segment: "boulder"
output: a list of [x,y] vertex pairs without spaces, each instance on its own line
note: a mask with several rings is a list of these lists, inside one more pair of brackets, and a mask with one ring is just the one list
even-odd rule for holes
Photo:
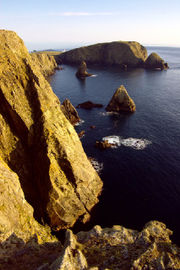
[[76,106],[76,108],[90,109],[95,108],[101,108],[104,106],[101,104],[94,103],[90,101],[86,101],[86,102],[81,103]]
[[62,53],[59,57],[64,63],[69,64],[80,64],[84,60],[87,64],[104,65],[110,66],[113,65],[117,65],[124,68],[129,67],[144,67],[144,63],[147,57],[147,52],[146,48],[141,45],[140,43],[132,41],[133,42],[117,41],[116,42],[102,43],[92,45],[75,49]]
[[82,138],[85,134],[85,130],[82,130],[82,131],[78,133],[79,138]]
[[167,63],[165,63],[165,61],[156,53],[151,53],[148,57],[145,62],[145,65],[146,69],[158,69],[162,70],[167,69],[169,68]]
[[116,91],[113,96],[106,108],[106,111],[115,112],[134,112],[136,109],[135,103],[134,102],[129,96],[127,91],[123,85],[121,85]]
[[[2,158],[14,172],[18,175],[21,186],[28,202],[34,209],[34,215],[39,221],[47,223],[55,230],[71,227],[78,220],[84,222],[88,220],[92,208],[98,201],[98,196],[101,192],[102,186],[102,182],[86,156],[78,136],[73,127],[61,111],[59,100],[53,92],[48,82],[42,74],[41,68],[32,58],[25,47],[23,42],[14,32],[10,31],[0,30],[0,53],[1,57],[0,66],[0,133],[1,138],[0,143],[0,154]],[[0,192],[0,202],[2,194]]]
[[85,61],[82,61],[76,73],[77,78],[81,79],[85,79],[87,77],[92,76],[92,74],[89,74],[87,71],[87,66]]
[[70,122],[73,126],[74,125],[80,122],[80,118],[77,111],[71,103],[69,99],[65,99],[61,106],[61,109],[65,116]]

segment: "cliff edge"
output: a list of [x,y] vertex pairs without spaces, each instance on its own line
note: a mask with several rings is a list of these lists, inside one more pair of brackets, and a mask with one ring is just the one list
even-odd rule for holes
[[83,222],[87,221],[90,215],[89,213],[92,208],[98,201],[98,195],[101,193],[102,183],[98,175],[87,158],[80,141],[73,127],[65,117],[60,108],[60,102],[52,90],[49,84],[42,74],[42,70],[26,49],[23,42],[14,32],[1,30],[0,35],[0,104],[0,154],[5,163],[17,174],[26,199],[30,205],[34,208],[35,217],[40,221],[46,222],[55,229],[69,228],[79,219]]

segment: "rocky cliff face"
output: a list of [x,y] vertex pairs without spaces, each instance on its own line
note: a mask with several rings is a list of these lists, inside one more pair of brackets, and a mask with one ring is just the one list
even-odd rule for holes
[[63,53],[59,56],[63,63],[67,63],[80,64],[80,62],[84,61],[89,64],[110,65],[118,65],[124,67],[125,64],[128,67],[134,67],[143,66],[145,61],[147,57],[147,50],[142,45],[137,42],[128,42],[118,41],[120,42],[103,43],[75,49]]
[[62,270],[66,269],[71,270],[97,270],[104,269],[114,270],[118,269],[125,270],[129,269],[136,270],[150,269],[154,270],[161,269],[159,270],[172,269],[180,269],[180,249],[176,246],[172,244],[169,237],[172,233],[164,224],[156,221],[154,221],[146,224],[142,231],[140,232],[133,230],[127,229],[121,226],[115,226],[112,228],[107,228],[103,229],[99,226],[95,226],[90,232],[79,232],[76,236],[69,230],[66,234],[66,241],[65,246],[61,253],[60,257],[46,269],[53,270]]
[[54,57],[49,55],[45,53],[32,53],[31,56],[33,61],[32,61],[35,66],[39,66],[40,69],[43,75],[46,77],[53,74],[55,69],[57,66],[57,64]]
[[84,223],[89,217],[89,213],[92,207],[98,202],[97,198],[101,191],[102,183],[99,177],[84,153],[81,143],[72,125],[66,119],[60,108],[60,102],[53,92],[49,84],[45,79],[39,66],[33,60],[24,46],[23,42],[14,32],[0,30],[0,104],[0,154],[2,158],[8,165],[18,176],[27,201],[34,207],[36,219],[47,221],[53,228],[58,229],[71,227],[80,218]]

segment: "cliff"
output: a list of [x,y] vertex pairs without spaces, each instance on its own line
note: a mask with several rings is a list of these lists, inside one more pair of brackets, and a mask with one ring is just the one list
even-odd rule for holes
[[118,269],[125,270],[129,269],[136,270],[150,269],[154,270],[161,269],[159,270],[172,269],[180,269],[180,249],[171,243],[170,236],[172,233],[164,224],[157,221],[153,221],[146,224],[141,232],[125,228],[121,226],[114,226],[111,228],[105,228],[103,229],[99,226],[95,226],[90,232],[80,232],[75,236],[69,229],[67,232],[65,245],[58,259],[49,266],[47,264],[47,270],[62,270],[66,269],[71,270],[97,270],[104,269],[114,270]]
[[36,66],[40,66],[39,67],[43,75],[46,77],[53,74],[55,69],[57,66],[56,60],[55,60],[54,56],[49,55],[45,53],[32,53],[31,55],[32,59],[32,63]]
[[130,42],[116,41],[118,42],[102,43],[93,45],[79,48],[75,49],[62,53],[59,57],[63,63],[72,64],[80,64],[84,60],[87,64],[110,65],[118,65],[124,67],[124,65],[131,67],[135,67],[144,66],[144,63],[147,57],[147,49],[137,42]]
[[60,103],[42,74],[42,70],[39,65],[35,63],[25,47],[22,40],[13,32],[0,30],[0,101],[0,154],[2,158],[14,172],[18,175],[21,186],[25,195],[25,198],[34,209],[34,214],[37,219],[46,222],[55,229],[59,229],[71,227],[79,218],[83,223],[90,217],[89,213],[93,206],[98,202],[97,198],[101,191],[102,183],[99,177],[84,153],[81,143],[73,127],[65,117],[60,108]]

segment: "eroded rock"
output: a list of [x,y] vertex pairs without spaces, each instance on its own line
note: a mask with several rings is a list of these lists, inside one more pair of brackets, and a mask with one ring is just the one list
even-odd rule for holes
[[32,53],[31,55],[32,59],[36,66],[38,65],[43,75],[46,77],[53,74],[56,68],[57,70],[58,68],[57,64],[54,57],[55,56],[51,56],[45,53]]
[[89,77],[93,75],[89,73],[87,71],[87,66],[85,61],[82,61],[76,73],[77,78],[82,79],[86,79],[84,78]]
[[80,217],[83,223],[90,217],[89,213],[91,209],[98,201],[98,195],[101,193],[102,183],[98,175],[87,158],[78,136],[73,127],[65,117],[60,108],[60,102],[53,92],[49,84],[42,74],[41,68],[35,63],[25,47],[23,42],[14,32],[2,30],[0,32],[0,53],[1,57],[0,66],[0,128],[1,132],[0,149],[0,154],[2,158],[18,176],[27,201],[32,205],[35,211],[35,216],[39,220],[48,222],[53,229],[58,229],[71,227]]
[[113,96],[106,108],[106,111],[115,112],[134,112],[136,109],[135,103],[134,102],[129,96],[127,91],[123,85],[121,85],[116,91]]
[[151,53],[148,57],[145,62],[145,65],[146,69],[158,69],[162,70],[167,69],[169,68],[167,63],[165,63],[165,61],[156,53]]
[[62,110],[66,118],[69,120],[72,125],[74,125],[80,122],[80,118],[77,111],[73,105],[71,103],[69,99],[65,99],[62,104],[61,106],[61,110]]
[[[152,221],[147,223],[141,232],[124,228],[124,227],[116,225],[111,228],[105,228],[103,229],[98,225],[88,232],[80,232],[75,236],[68,232],[66,243],[70,242],[65,248],[61,256],[57,261],[62,262],[58,264],[59,268],[51,268],[51,270],[78,269],[119,269],[123,270],[132,269],[136,269],[140,270],[145,269],[150,269],[154,270],[159,269],[180,269],[180,249],[172,243],[169,237],[172,233],[164,224],[157,221]],[[68,265],[69,268],[63,268],[64,265]],[[68,253],[70,260],[66,257]],[[81,264],[83,268],[78,268]]]

